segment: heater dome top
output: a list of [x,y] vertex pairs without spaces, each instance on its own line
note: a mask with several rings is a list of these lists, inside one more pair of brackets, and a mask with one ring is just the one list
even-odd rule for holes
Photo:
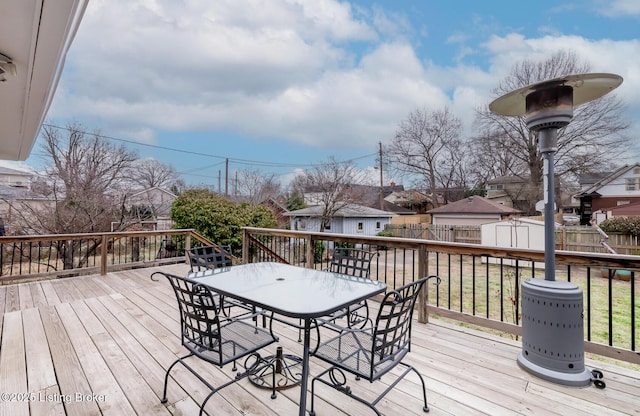
[[608,93],[619,86],[623,80],[621,76],[615,74],[605,73],[590,73],[584,74],[569,75],[533,84],[513,91],[502,96],[490,103],[489,108],[493,113],[506,116],[526,116],[526,97],[533,92],[549,89],[561,86],[571,86],[573,89],[573,107],[577,106],[601,97]]

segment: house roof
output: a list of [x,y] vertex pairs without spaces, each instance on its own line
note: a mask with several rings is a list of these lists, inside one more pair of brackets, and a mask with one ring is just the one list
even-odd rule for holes
[[526,182],[529,178],[528,176],[526,177],[522,177],[514,175],[509,175],[505,176],[501,176],[491,179],[487,181],[487,184],[495,184],[516,183],[522,183]]
[[522,213],[519,210],[499,204],[480,196],[471,196],[428,211],[429,214],[501,214],[511,214]]
[[[379,189],[374,192],[369,192],[361,196],[360,205],[379,210],[380,206]],[[388,212],[392,212],[398,214],[412,214],[416,212],[399,205],[389,201],[383,199],[382,211]]]
[[[380,199],[379,195],[381,190],[380,186],[376,186],[355,184],[350,184],[349,188],[355,195],[354,201],[357,201],[360,205],[376,209],[380,208]],[[383,199],[383,211],[399,214],[414,214],[415,212],[392,202]],[[382,194],[384,198],[394,192],[399,192],[404,191],[404,186],[400,184],[393,184],[382,187]],[[304,194],[324,191],[320,187],[314,186],[309,186],[304,189]]]
[[636,202],[638,203],[633,203],[621,205],[615,207],[607,208],[603,209],[604,211],[609,212],[615,217],[626,216],[640,216],[640,202]]
[[602,172],[584,173],[579,175],[578,180],[581,187],[586,188],[611,175],[614,172],[608,171],[606,172]]
[[166,193],[166,194],[171,197],[176,198],[178,197],[173,193],[167,190],[163,189],[159,187],[151,187],[153,188],[148,188],[134,193],[129,196],[132,198],[134,198],[138,196],[146,194],[150,192],[153,192],[158,191],[162,193]]
[[[391,217],[397,215],[393,213],[357,204],[350,204],[338,210],[334,216],[335,217]],[[323,206],[317,205],[289,212],[282,214],[286,216],[298,217],[302,216],[311,217],[321,217],[323,212]]]
[[27,176],[35,176],[35,173],[31,172],[4,167],[0,166],[0,174],[6,175]]
[[596,182],[591,186],[581,192],[580,196],[588,195],[597,193],[598,190],[625,174],[629,171],[636,168],[640,168],[640,163],[635,163],[631,165],[626,165],[618,169],[609,175]]

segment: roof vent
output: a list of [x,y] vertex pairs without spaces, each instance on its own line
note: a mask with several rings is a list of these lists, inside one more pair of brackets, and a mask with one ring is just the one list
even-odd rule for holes
[[7,80],[6,75],[16,76],[17,73],[15,65],[10,58],[0,52],[0,82],[4,82]]

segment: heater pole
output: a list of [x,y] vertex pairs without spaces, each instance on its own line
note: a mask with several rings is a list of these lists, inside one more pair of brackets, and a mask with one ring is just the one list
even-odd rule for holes
[[554,168],[554,154],[557,149],[557,128],[552,128],[539,129],[539,147],[543,157],[544,205],[545,254],[545,280],[551,281],[555,281],[555,191]]

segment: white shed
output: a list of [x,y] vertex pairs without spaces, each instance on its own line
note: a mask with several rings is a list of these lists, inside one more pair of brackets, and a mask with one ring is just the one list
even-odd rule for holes
[[481,245],[493,247],[519,248],[528,249],[544,250],[544,222],[536,220],[520,219],[522,218],[481,224]]
[[[544,222],[536,220],[522,219],[513,219],[510,220],[481,224],[481,245],[487,247],[517,248],[539,250],[544,250],[545,241]],[[520,261],[519,265],[525,267],[531,267],[531,262]],[[535,268],[544,268],[544,263],[536,262]],[[505,260],[505,264],[515,265],[515,261]],[[492,259],[491,262],[498,262],[500,259]]]

